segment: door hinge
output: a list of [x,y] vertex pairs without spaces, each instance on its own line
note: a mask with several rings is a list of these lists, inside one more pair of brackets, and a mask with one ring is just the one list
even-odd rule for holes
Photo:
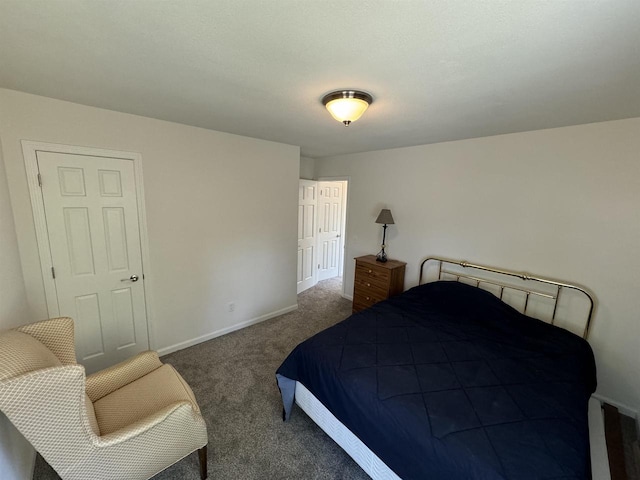
[[320,269],[320,265],[319,263],[317,268]]
[[40,173],[37,174],[38,184],[41,188],[42,186],[42,178]]
[[51,267],[51,271],[53,279],[55,279],[56,278],[55,271],[54,267]]

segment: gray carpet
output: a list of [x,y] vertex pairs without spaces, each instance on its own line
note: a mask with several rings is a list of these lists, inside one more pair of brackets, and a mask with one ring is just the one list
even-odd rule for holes
[[[208,466],[210,479],[343,479],[364,480],[369,478],[351,458],[345,453],[296,406],[290,422],[284,423],[281,416],[282,406],[275,380],[275,371],[291,350],[300,342],[317,332],[346,318],[351,312],[351,303],[340,296],[340,279],[329,279],[298,295],[299,309],[293,312],[163,357],[163,362],[172,364],[192,387],[207,423],[209,438],[209,457]],[[156,476],[154,479],[199,479],[197,454],[194,453]],[[38,455],[34,478],[40,480],[58,479],[57,473]]]
[[635,419],[624,415],[620,415],[621,429],[623,443],[626,471],[628,480],[640,480],[640,449],[638,439],[637,425]]
[[[209,437],[209,478],[229,480],[274,479],[339,479],[368,480],[368,476],[318,427],[296,406],[291,419],[285,424],[281,418],[282,406],[275,380],[275,370],[297,344],[317,332],[346,318],[351,312],[351,303],[340,296],[340,279],[331,279],[322,282],[298,296],[299,310],[163,357],[162,361],[173,364],[192,387],[207,422]],[[628,480],[639,480],[637,465],[634,461],[633,446],[638,444],[635,420],[621,415]],[[197,454],[194,453],[156,476],[154,479],[199,479]],[[54,480],[60,479],[50,466],[38,455],[34,477],[38,480]]]

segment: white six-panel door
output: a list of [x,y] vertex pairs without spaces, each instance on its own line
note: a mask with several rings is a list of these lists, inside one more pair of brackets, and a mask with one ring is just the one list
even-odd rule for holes
[[317,283],[316,253],[316,230],[317,182],[309,180],[300,179],[299,184],[298,221],[297,276],[297,294],[313,286]]
[[134,167],[132,160],[37,151],[37,162],[42,184],[42,191],[49,243],[55,276],[55,286],[60,316],[70,316],[75,320],[76,336],[77,359],[91,372],[111,365],[149,348],[143,278],[140,236]]
[[318,222],[319,226],[318,241],[318,281],[338,276],[342,259],[341,241],[343,224],[342,218],[344,195],[343,182],[330,181],[332,182],[318,182]]

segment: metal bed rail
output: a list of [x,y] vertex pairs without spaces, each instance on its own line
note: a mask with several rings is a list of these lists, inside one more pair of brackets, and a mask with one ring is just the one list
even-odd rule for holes
[[[478,288],[482,283],[499,287],[500,291],[498,296],[502,301],[505,289],[523,292],[525,296],[525,303],[522,313],[526,315],[529,304],[529,299],[532,295],[549,299],[553,301],[553,312],[549,323],[554,324],[557,312],[559,300],[563,289],[570,289],[583,294],[589,303],[589,309],[582,336],[585,340],[588,336],[595,305],[593,296],[584,288],[580,286],[550,279],[531,275],[526,273],[507,270],[456,260],[439,257],[429,257],[421,262],[419,284],[423,284],[425,265],[429,262],[438,262],[438,280],[442,280],[446,274],[455,277],[458,282],[463,278],[475,282]],[[457,265],[465,269],[472,269],[489,272],[495,274],[518,278],[524,281],[537,282],[551,286],[555,289],[555,293],[548,293],[504,283],[494,279],[487,279],[458,271],[450,270],[447,266]]]

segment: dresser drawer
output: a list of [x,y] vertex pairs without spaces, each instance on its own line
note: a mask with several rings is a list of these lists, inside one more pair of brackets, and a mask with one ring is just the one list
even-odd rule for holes
[[362,278],[357,276],[354,280],[354,294],[361,293],[365,293],[379,296],[377,297],[386,298],[388,295],[389,288],[388,283],[383,283],[367,278]]
[[364,281],[368,281],[371,283],[375,283],[386,289],[389,284],[391,272],[387,269],[369,265],[356,264],[356,268],[355,277]]
[[362,310],[370,307],[377,303],[386,299],[386,297],[382,297],[378,295],[369,294],[365,293],[354,293],[353,304],[353,310],[354,312]]

